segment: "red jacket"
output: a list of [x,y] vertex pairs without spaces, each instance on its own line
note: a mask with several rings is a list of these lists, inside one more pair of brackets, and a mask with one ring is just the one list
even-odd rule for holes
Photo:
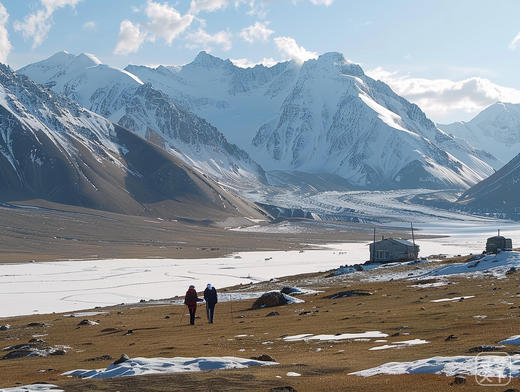
[[186,293],[185,299],[184,302],[188,307],[189,308],[196,308],[199,299],[195,290],[196,289],[189,289]]

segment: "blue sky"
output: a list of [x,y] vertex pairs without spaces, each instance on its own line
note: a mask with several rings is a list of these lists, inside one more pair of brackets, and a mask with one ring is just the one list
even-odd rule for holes
[[520,103],[520,1],[442,0],[421,1],[403,0],[370,0],[360,1],[338,0],[44,0],[0,0],[5,8],[0,13],[0,59],[16,69],[26,64],[43,59],[62,49],[77,54],[84,52],[93,53],[107,64],[122,67],[128,64],[184,64],[192,60],[200,50],[207,50],[217,56],[234,60],[236,64],[245,66],[260,62],[267,64],[291,58],[299,62],[328,51],[338,51],[351,61],[361,64],[366,72],[389,83],[394,90],[420,105],[433,120],[443,122],[469,119],[486,106],[498,100]]

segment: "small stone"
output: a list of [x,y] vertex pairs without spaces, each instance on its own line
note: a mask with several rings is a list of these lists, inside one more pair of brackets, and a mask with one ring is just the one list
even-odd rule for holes
[[271,312],[266,315],[266,317],[279,316],[279,313],[275,311]]
[[163,318],[166,319],[170,319],[170,317],[171,316],[167,315]]
[[86,361],[100,361],[111,360],[113,359],[110,355],[106,354],[104,355],[92,358],[87,359]]
[[257,357],[251,357],[252,361],[253,360],[268,362],[275,362],[277,361],[270,356],[266,354],[263,354]]
[[454,384],[458,385],[465,384],[466,382],[466,377],[461,375],[456,375],[454,380]]
[[29,343],[42,344],[46,342],[43,339],[39,338],[33,338],[29,340]]
[[32,322],[28,324],[27,323],[27,327],[37,327],[41,328],[46,327],[48,326],[44,323],[40,322]]
[[458,337],[452,334],[445,338],[445,341],[450,341],[459,339],[458,338]]
[[112,363],[115,365],[117,365],[127,361],[131,359],[126,354],[122,354],[120,358]]
[[280,387],[275,387],[271,389],[270,388],[270,392],[296,392],[298,391],[291,386],[282,386]]
[[125,333],[125,337],[127,335],[130,335],[134,333],[133,330],[129,329],[131,330],[129,330]]

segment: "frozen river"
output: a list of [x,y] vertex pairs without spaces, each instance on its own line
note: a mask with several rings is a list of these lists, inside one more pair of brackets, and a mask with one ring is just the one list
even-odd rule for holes
[[[212,259],[143,259],[71,261],[8,265],[0,265],[0,317],[39,313],[64,312],[123,303],[135,303],[142,299],[160,299],[184,294],[189,284],[194,284],[200,291],[210,282],[218,288],[243,283],[255,282],[288,275],[330,270],[341,265],[361,263],[368,259],[367,243],[346,243],[331,245],[323,249],[299,251],[244,252],[227,257]],[[520,224],[497,222],[462,223],[450,224],[441,222],[437,224],[420,224],[421,234],[449,235],[450,237],[417,241],[421,248],[421,255],[442,254],[454,255],[482,252],[487,237],[495,234],[500,227],[503,234],[513,239],[513,245],[520,244]]]

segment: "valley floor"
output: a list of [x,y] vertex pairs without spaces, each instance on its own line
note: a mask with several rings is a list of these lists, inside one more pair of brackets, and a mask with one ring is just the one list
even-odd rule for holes
[[[215,324],[206,324],[204,305],[199,306],[196,326],[188,326],[185,307],[166,302],[94,309],[100,314],[78,314],[74,317],[62,314],[31,316],[2,319],[0,324],[10,324],[11,328],[0,332],[0,340],[3,347],[24,343],[39,336],[48,346],[68,346],[66,354],[37,358],[20,358],[0,361],[1,387],[11,387],[38,382],[50,382],[67,391],[174,391],[178,390],[209,391],[231,390],[268,391],[276,387],[291,386],[298,391],[441,391],[454,389],[462,391],[503,391],[508,388],[520,388],[520,380],[515,377],[507,387],[480,387],[474,377],[468,375],[464,384],[454,385],[454,375],[431,374],[359,376],[348,374],[378,366],[391,361],[410,361],[435,357],[474,356],[478,346],[493,345],[511,336],[519,334],[520,300],[520,273],[496,275],[489,273],[422,278],[417,278],[442,265],[453,264],[453,260],[392,267],[358,273],[331,277],[326,273],[299,275],[256,284],[241,285],[220,291],[222,299],[228,293],[262,292],[287,286],[295,286],[319,291],[298,297],[306,302],[267,309],[251,310],[253,299],[217,304]],[[78,369],[96,369],[105,367],[125,353],[130,357],[213,357],[232,356],[246,358],[267,354],[277,361],[278,365],[237,370],[224,370],[92,380],[83,380],[61,376],[63,372]],[[326,297],[347,290],[367,290],[371,295],[330,299]],[[341,334],[363,334],[368,331],[379,331],[381,337],[349,337]],[[499,350],[513,354],[518,347],[502,346]],[[100,325],[77,325],[84,319],[95,321]],[[267,317],[272,310],[279,314]]]

